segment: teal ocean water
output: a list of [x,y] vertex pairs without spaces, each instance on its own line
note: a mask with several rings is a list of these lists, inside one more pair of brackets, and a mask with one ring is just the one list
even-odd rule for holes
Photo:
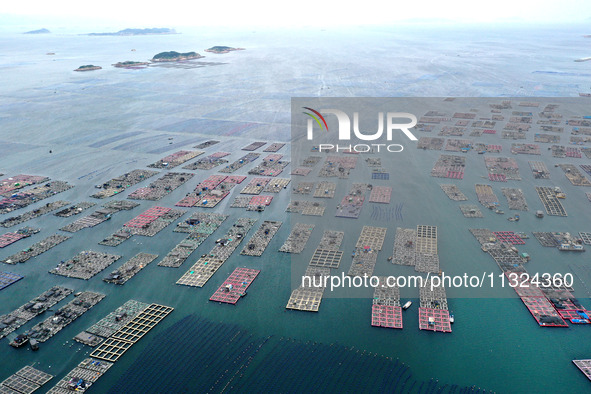
[[[290,97],[393,97],[404,96],[529,97],[573,97],[590,90],[589,65],[572,61],[589,55],[585,30],[573,26],[538,29],[459,29],[361,28],[338,30],[224,32],[208,30],[187,31],[179,35],[140,37],[92,37],[61,33],[37,37],[4,32],[0,37],[0,174],[40,174],[71,182],[76,187],[30,208],[55,200],[89,201],[96,184],[158,160],[165,155],[211,138],[223,141],[207,151],[231,151],[230,162],[246,154],[239,149],[253,141],[290,141]],[[500,187],[513,186],[523,189],[531,210],[515,225],[487,211],[484,219],[464,219],[455,203],[446,198],[438,185],[449,181],[428,176],[440,152],[408,150],[394,158],[389,185],[394,188],[391,205],[403,204],[403,220],[371,220],[371,204],[366,204],[357,222],[334,218],[334,205],[347,191],[347,184],[340,185],[323,218],[291,216],[283,211],[291,196],[283,190],[263,214],[229,208],[241,185],[214,210],[231,216],[179,269],[166,269],[153,263],[120,288],[103,282],[101,278],[140,251],[165,255],[185,237],[167,228],[151,239],[136,236],[114,249],[96,244],[152,205],[171,207],[214,171],[196,171],[193,179],[158,202],[143,201],[137,209],[116,214],[110,222],[76,233],[72,239],[24,264],[1,268],[24,275],[25,279],[0,292],[0,314],[6,314],[57,283],[77,291],[92,290],[108,294],[104,300],[49,341],[37,353],[9,348],[5,338],[0,363],[0,380],[31,363],[56,376],[49,387],[85,358],[90,349],[70,339],[129,299],[174,306],[176,310],[120,359],[91,390],[105,393],[134,371],[141,371],[144,353],[160,335],[190,314],[213,323],[238,327],[259,340],[272,336],[273,346],[282,339],[316,343],[320,351],[331,344],[392,358],[408,366],[417,382],[436,379],[443,385],[473,386],[497,392],[585,392],[590,382],[571,364],[572,359],[591,358],[591,328],[571,325],[568,329],[540,329],[511,288],[478,293],[449,288],[450,306],[456,317],[452,335],[418,331],[416,305],[404,314],[404,330],[375,329],[369,326],[372,290],[327,295],[318,313],[300,313],[284,310],[291,291],[292,264],[289,255],[275,252],[289,235],[289,223],[304,222],[347,232],[340,272],[349,270],[349,254],[363,224],[389,227],[375,273],[381,275],[413,273],[385,262],[391,251],[396,228],[428,224],[439,226],[439,253],[443,270],[451,274],[500,272],[492,259],[484,253],[467,229],[471,227],[521,231],[589,231],[589,204],[581,188],[572,187],[547,151],[541,153],[551,172],[550,186],[559,186],[569,194],[564,202],[569,218],[547,217],[538,222],[530,212],[541,208],[527,162],[538,157],[516,156],[523,181],[492,185],[508,213]],[[203,288],[176,286],[175,281],[241,216],[285,222],[261,258],[233,255]],[[574,288],[583,305],[591,307],[586,283],[591,283],[587,253],[570,256],[542,246],[532,237],[522,249],[532,256],[528,271],[577,273]],[[121,70],[110,66],[117,61],[150,59],[156,53],[169,50],[202,52],[215,44],[247,48],[225,55],[208,54],[202,67],[189,69],[155,67],[139,70]],[[60,262],[88,249],[121,254],[123,258],[89,281],[63,278],[46,273]],[[207,300],[219,285],[239,265],[262,270],[246,297],[235,306],[220,305]],[[47,215],[27,223],[43,232],[0,250],[1,259],[39,241],[73,220]],[[473,152],[467,156],[466,178],[456,182],[472,204],[477,204],[473,185],[485,174],[484,160]],[[156,360],[162,369],[174,371],[181,361],[173,355]],[[100,65],[104,69],[86,73],[71,72],[82,64]],[[482,138],[483,142],[501,141],[508,156],[508,142],[497,135]],[[416,289],[402,289],[402,299],[418,299]],[[366,181],[368,175],[360,167],[350,181]],[[322,234],[316,230],[309,245],[314,245]],[[284,160],[291,160],[291,151],[283,147]],[[18,333],[41,321],[39,317],[23,327]],[[111,199],[124,199],[135,187]],[[249,165],[236,172],[246,176]],[[327,375],[339,369],[327,365]]]

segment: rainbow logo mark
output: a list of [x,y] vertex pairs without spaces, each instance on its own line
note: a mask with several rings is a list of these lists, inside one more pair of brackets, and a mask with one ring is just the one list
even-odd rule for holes
[[[305,109],[311,112],[302,112],[305,114],[309,116],[315,120],[322,130],[322,129],[326,128],[326,132],[328,129],[327,123],[323,116],[317,111],[311,108],[307,107],[302,107]],[[320,121],[321,120],[323,121],[324,127]]]

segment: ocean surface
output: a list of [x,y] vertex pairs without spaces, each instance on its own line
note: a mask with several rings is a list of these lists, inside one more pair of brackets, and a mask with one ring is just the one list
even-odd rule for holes
[[[117,37],[93,37],[62,32],[45,35],[26,35],[5,32],[0,35],[0,173],[43,175],[72,183],[76,187],[14,214],[21,213],[55,200],[89,201],[95,185],[212,138],[223,141],[206,152],[231,151],[230,163],[247,153],[239,149],[253,141],[289,142],[291,97],[448,97],[543,97],[549,103],[552,97],[577,97],[579,92],[591,92],[591,63],[572,60],[590,55],[588,32],[580,26],[521,28],[496,27],[431,29],[406,26],[387,28],[228,31],[188,29],[177,35]],[[90,391],[106,392],[142,365],[134,364],[158,336],[190,315],[219,324],[233,325],[257,338],[287,338],[304,343],[341,346],[397,359],[411,369],[414,379],[482,388],[496,392],[589,392],[589,381],[571,364],[572,359],[591,358],[591,328],[583,325],[564,329],[540,328],[511,288],[482,293],[448,288],[449,303],[456,319],[451,335],[418,331],[418,290],[402,289],[402,299],[416,299],[412,308],[404,313],[404,330],[377,329],[370,326],[372,290],[326,295],[317,314],[285,310],[291,290],[292,263],[289,255],[276,252],[289,234],[289,223],[304,222],[346,232],[340,272],[349,270],[349,254],[363,224],[389,228],[375,271],[377,275],[408,274],[415,272],[389,263],[396,228],[428,223],[439,227],[439,253],[442,269],[451,274],[500,272],[493,260],[483,252],[467,229],[474,227],[519,231],[589,231],[589,204],[581,187],[574,188],[554,164],[568,161],[552,158],[542,143],[542,156],[516,156],[523,180],[492,186],[509,215],[500,187],[518,187],[524,190],[530,209],[519,223],[508,223],[505,216],[484,212],[485,219],[465,219],[437,185],[455,182],[476,206],[474,186],[486,172],[481,155],[468,154],[466,176],[462,182],[428,176],[440,152],[408,149],[395,158],[388,185],[394,188],[391,205],[404,204],[401,220],[371,220],[371,204],[366,203],[359,220],[335,219],[333,210],[348,188],[340,184],[322,219],[283,212],[291,196],[284,190],[264,213],[229,207],[244,185],[240,185],[213,211],[231,214],[224,224],[178,269],[158,267],[157,262],[185,237],[168,227],[152,238],[135,236],[114,249],[96,244],[152,205],[171,207],[215,170],[194,172],[194,178],[158,202],[142,201],[140,207],[116,214],[109,222],[75,233],[72,239],[21,265],[0,267],[26,278],[0,292],[0,314],[8,313],[54,285],[105,293],[108,297],[43,345],[39,352],[10,348],[5,338],[0,363],[0,381],[32,362],[56,377],[42,389],[48,390],[91,351],[71,338],[130,299],[173,306],[176,310],[121,358]],[[237,250],[202,289],[179,286],[174,283],[240,216],[259,218],[248,238],[264,219],[285,222],[262,257],[244,257]],[[530,254],[529,272],[576,272],[575,293],[584,305],[591,308],[589,253],[573,255],[542,247],[532,236],[521,249]],[[552,176],[547,185],[560,186],[569,196],[564,202],[569,218],[549,217],[537,221],[532,212],[541,208],[527,160],[545,160]],[[53,275],[46,272],[84,249],[120,254],[123,258],[87,282]],[[234,306],[208,302],[208,298],[238,265],[262,270],[249,290],[249,295]],[[154,54],[170,50],[206,53],[196,68],[151,67],[137,71],[110,67],[118,61],[151,59]],[[41,233],[0,250],[0,259],[36,243],[79,217],[59,218],[49,214],[10,229],[2,229],[1,234],[27,225],[43,229]],[[122,287],[108,284],[101,279],[139,252],[157,253],[160,257]],[[202,52],[214,44],[247,48],[219,56]],[[173,354],[155,360],[162,369],[173,371],[182,362]],[[71,71],[84,64],[102,65],[102,70],[80,73]],[[303,257],[310,256],[321,234],[317,228]],[[503,144],[506,156],[510,142],[497,135],[482,142]],[[148,180],[106,201],[123,199]],[[368,181],[366,172],[354,172],[350,181]],[[45,313],[16,332],[22,332],[47,317]],[[326,364],[326,375],[338,371],[338,364]],[[286,147],[279,152],[291,161],[291,151]],[[249,165],[234,173],[246,176]],[[567,145],[568,132],[563,133],[561,144]],[[576,159],[576,164],[588,164],[588,159]]]

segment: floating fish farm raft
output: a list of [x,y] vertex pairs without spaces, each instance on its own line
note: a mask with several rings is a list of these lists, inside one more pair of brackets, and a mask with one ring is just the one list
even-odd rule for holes
[[208,157],[201,158],[194,162],[183,167],[183,169],[194,170],[209,170],[218,166],[224,164],[228,163],[228,160],[222,159],[231,154],[227,152],[216,152],[207,156]]
[[35,317],[41,314],[65,298],[73,292],[73,290],[63,287],[55,286],[13,311],[0,317],[0,322],[3,326],[0,330],[0,339],[6,336],[19,328]]
[[478,207],[479,206],[473,205],[460,205],[459,207],[464,217],[471,218],[483,218],[484,216],[483,214]]
[[392,188],[388,186],[373,186],[369,198],[369,202],[378,203],[389,204],[390,202],[392,192]]
[[245,296],[248,288],[252,283],[260,272],[260,270],[245,268],[236,268],[228,278],[223,283],[209,299],[211,301],[216,301],[221,303],[236,304],[241,297]]
[[10,376],[0,384],[0,392],[9,394],[13,393],[18,394],[30,394],[37,390],[52,379],[53,376],[30,366],[25,366],[14,374]]
[[197,287],[203,287],[206,283],[231,255],[239,245],[256,221],[256,219],[244,218],[239,218],[233,225],[225,236],[216,242],[216,246],[206,255],[198,260],[176,283],[182,285]]
[[167,254],[158,264],[160,266],[177,268],[181,266],[190,255],[194,251],[225,221],[228,215],[196,212],[192,214],[190,218],[185,221],[178,224],[174,231],[176,232],[189,233],[189,235]]
[[480,184],[476,184],[475,189],[479,202],[485,207],[491,209],[498,207],[499,201],[497,197],[494,193],[492,187],[489,185]]
[[43,176],[39,176],[19,174],[19,175],[14,176],[6,179],[0,180],[0,194],[6,197],[13,193],[14,191],[33,185],[49,181],[50,178]]
[[173,168],[178,166],[204,153],[203,151],[187,151],[181,150],[165,157],[152,164],[148,165],[148,167],[160,169],[165,168]]
[[348,157],[332,156],[328,156],[325,161],[319,173],[319,177],[337,177],[342,179],[346,179],[349,177],[350,171],[356,168],[357,162],[357,157],[353,156]]
[[387,228],[364,226],[358,239],[353,252],[353,260],[350,268],[348,272],[348,276],[372,276],[377,260],[378,254],[382,247],[386,236]]
[[195,175],[191,173],[183,173],[169,172],[164,175],[153,182],[147,187],[140,188],[131,193],[128,197],[129,199],[144,200],[150,200],[154,201],[160,199],[174,190],[192,178]]
[[122,243],[134,235],[146,236],[151,237],[155,235],[180,217],[186,213],[186,211],[156,206],[149,209],[135,218],[125,223],[122,229],[101,241],[99,244],[113,247]]
[[73,339],[88,346],[95,347],[111,336],[131,320],[136,317],[139,313],[147,308],[149,304],[134,300],[130,300],[84,331],[75,336]]
[[[315,183],[313,182],[300,182],[292,188],[292,193],[295,194],[301,194],[305,195],[310,194],[314,188]],[[335,190],[336,188],[336,183],[335,185]]]
[[72,391],[84,391],[91,385],[97,381],[113,364],[109,362],[101,361],[90,358],[87,358],[79,364],[67,374],[52,388],[48,392],[48,394],[65,394],[72,393]]
[[448,139],[446,142],[444,150],[446,151],[459,152],[466,152],[472,149],[473,144],[473,140],[463,139]]
[[39,232],[40,230],[35,228],[25,227],[15,231],[17,232],[6,233],[0,236],[0,248],[3,248],[16,242],[22,239],[27,238]]
[[24,208],[32,204],[53,196],[73,188],[73,186],[64,181],[53,181],[26,191],[16,193],[4,198],[0,200],[0,214],[5,214],[15,210]]
[[444,147],[445,140],[444,138],[434,137],[420,137],[418,142],[417,145],[417,149],[430,150],[440,150]]
[[44,321],[34,326],[28,333],[29,338],[33,338],[42,343],[46,341],[55,335],[64,328],[85,313],[104,298],[104,294],[86,291],[76,295],[76,298],[55,312],[54,315],[49,317]]
[[417,234],[415,229],[407,229],[398,227],[396,231],[395,238],[392,263],[400,265],[415,266],[416,262],[416,240]]
[[565,175],[570,182],[575,186],[591,186],[591,182],[579,171],[575,165],[569,164],[560,164],[559,167],[564,171]]
[[288,164],[289,166],[289,162],[281,160],[284,155],[276,154],[271,154],[266,156],[260,164],[252,169],[248,171],[248,174],[255,175],[259,175],[275,177],[279,175]]
[[1,262],[8,264],[16,264],[25,262],[31,258],[35,257],[47,251],[72,237],[56,234],[48,237],[41,241],[36,243],[29,247],[17,253],[6,258]]
[[286,144],[282,143],[273,143],[263,150],[263,152],[276,152],[280,150]]
[[195,206],[207,208],[213,208],[226,197],[235,186],[245,180],[246,176],[237,176],[211,175],[205,180],[198,184],[193,192],[189,193],[182,200],[175,204],[176,206],[185,207],[191,207]]
[[106,204],[100,209],[87,216],[78,219],[72,223],[71,223],[59,229],[63,231],[74,233],[83,229],[93,227],[110,219],[111,219],[112,215],[123,210],[130,210],[140,205],[135,202],[128,201],[122,200],[124,201],[112,201]]
[[121,258],[121,256],[109,254],[101,252],[88,251],[84,251],[67,261],[59,263],[57,267],[49,271],[51,273],[57,275],[74,278],[88,280]]
[[439,273],[439,261],[437,245],[438,238],[437,233],[437,227],[429,225],[417,225],[416,237],[415,271],[422,272]]
[[24,278],[25,277],[20,275],[8,272],[0,272],[0,290],[2,290],[15,283]]
[[218,144],[221,141],[213,140],[208,140],[193,147],[196,149],[205,149],[214,145]]
[[590,380],[591,380],[591,359],[587,359],[585,360],[572,360],[572,361],[579,370]]
[[137,169],[112,179],[95,187],[101,190],[96,192],[90,197],[100,199],[107,198],[123,192],[128,188],[137,184],[157,174],[157,171],[149,170]]
[[282,246],[280,247],[279,252],[292,253],[296,254],[301,253],[304,249],[315,227],[316,226],[312,224],[296,223],[293,227],[288,237]]
[[266,144],[266,142],[254,142],[242,148],[242,150],[247,151],[253,151],[258,149]]
[[372,306],[371,325],[377,327],[394,328],[403,329],[402,313],[402,309],[400,305],[400,291],[394,282],[394,286],[388,286],[387,281],[387,277],[379,277],[379,285],[375,288],[373,297]]
[[70,201],[61,201],[51,202],[41,207],[13,217],[8,218],[0,222],[0,226],[7,228],[23,223],[27,221],[41,216],[45,214],[70,204]]
[[91,357],[110,362],[116,362],[123,354],[175,309],[171,307],[155,304],[151,304],[139,313],[93,350],[90,355]]
[[313,197],[318,198],[334,198],[334,197],[336,190],[336,183],[332,182],[323,181],[318,183],[314,191]]
[[77,215],[90,208],[96,205],[95,203],[89,202],[82,202],[71,206],[67,208],[54,213],[55,216],[62,217],[69,217]]
[[539,155],[541,155],[540,146],[537,144],[529,144],[513,143],[511,146],[511,153],[514,154]]
[[519,172],[519,168],[515,159],[511,158],[501,157],[485,157],[485,164],[488,171],[488,176],[490,181],[505,182],[508,180],[521,180]]
[[258,153],[248,153],[248,154],[239,159],[225,167],[220,170],[220,172],[225,173],[232,173],[246,165],[254,161],[259,157],[262,155]]
[[310,201],[304,201],[296,200],[290,202],[286,208],[286,212],[297,213],[301,213],[302,215],[317,216],[323,216],[326,207],[323,203]]
[[438,332],[451,332],[451,328],[450,317],[445,289],[442,285],[436,286],[432,283],[432,277],[423,282],[423,286],[420,287],[419,330],[426,330]]
[[529,163],[532,173],[535,179],[548,179],[550,178],[550,174],[548,169],[544,162],[538,161],[531,161],[527,162]]
[[283,222],[277,221],[264,221],[259,229],[255,232],[251,238],[246,244],[240,254],[242,255],[255,256],[261,256],[264,252],[270,242],[281,226]]
[[308,278],[313,279],[308,283],[303,283],[303,285],[292,291],[291,295],[285,309],[292,309],[306,311],[318,312],[325,288],[323,278],[330,275],[330,268],[308,267],[304,275]]
[[464,175],[465,167],[465,157],[461,156],[452,155],[448,155],[442,154],[435,164],[431,172],[431,176],[435,177],[457,179],[463,179]]
[[269,182],[270,182],[270,178],[254,178],[241,190],[240,194],[248,194],[257,195],[261,193]]
[[554,188],[548,187],[537,186],[535,189],[544,207],[547,214],[554,216],[561,216],[566,217],[567,215],[566,211],[562,205],[558,198],[559,193],[556,192]]
[[440,187],[449,198],[454,201],[466,201],[467,197],[463,194],[457,186],[453,184],[440,184]]
[[337,217],[353,218],[356,219],[360,216],[361,210],[363,206],[365,198],[365,193],[368,188],[367,184],[358,183],[354,183],[351,189],[347,195],[342,199],[341,204],[337,206],[337,211],[335,215]]
[[119,285],[124,285],[125,283],[159,256],[155,254],[139,253],[133,257],[116,270],[103,279],[106,283],[113,283]]
[[516,210],[527,211],[528,207],[526,202],[525,197],[521,189],[515,188],[501,188],[502,191],[508,202],[509,209]]
[[266,192],[275,193],[279,193],[281,190],[286,189],[291,180],[292,179],[286,178],[275,178],[270,181],[267,185],[264,190]]

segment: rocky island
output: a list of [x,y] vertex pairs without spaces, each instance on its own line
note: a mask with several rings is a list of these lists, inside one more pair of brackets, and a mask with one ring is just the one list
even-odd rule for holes
[[119,68],[127,68],[129,69],[144,68],[150,64],[149,62],[126,61],[125,61],[123,62],[119,62],[115,64],[113,64],[114,67]]
[[128,29],[121,30],[117,32],[107,33],[109,32],[103,33],[89,33],[88,36],[124,36],[147,35],[175,34],[177,34],[174,29],[166,28],[152,28],[138,29],[126,28]]
[[223,54],[231,52],[231,51],[244,50],[244,48],[234,48],[226,46],[214,46],[204,51],[217,54]]
[[83,65],[73,71],[87,71],[98,70],[102,69],[102,67],[93,65]]
[[153,62],[171,62],[185,60],[189,60],[202,58],[203,56],[195,52],[180,53],[175,51],[169,51],[167,52],[162,52],[155,55],[151,60]]
[[47,34],[51,32],[48,29],[44,28],[40,29],[31,31],[29,31],[22,34]]

